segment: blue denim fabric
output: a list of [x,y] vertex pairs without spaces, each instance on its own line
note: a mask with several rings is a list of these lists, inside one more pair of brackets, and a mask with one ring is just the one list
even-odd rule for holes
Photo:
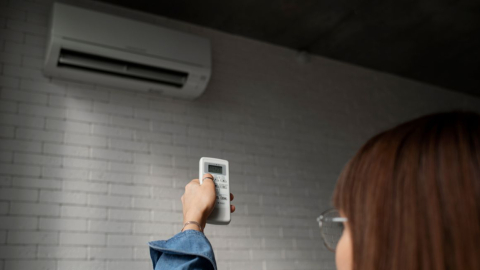
[[217,270],[216,263],[212,247],[210,243],[203,233],[195,230],[187,230],[178,234],[167,240],[161,240],[149,242],[150,252],[154,270],[173,270],[188,269]]

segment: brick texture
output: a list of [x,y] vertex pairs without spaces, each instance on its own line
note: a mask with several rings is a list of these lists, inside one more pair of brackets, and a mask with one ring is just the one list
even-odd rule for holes
[[42,72],[49,12],[53,0],[0,0],[0,270],[35,269],[65,270],[70,269],[152,269],[146,241],[169,238],[180,230],[182,213],[180,198],[186,183],[197,176],[199,157],[208,156],[226,159],[230,161],[232,188],[237,209],[229,226],[207,226],[206,233],[214,246],[219,269],[335,269],[334,255],[323,247],[315,219],[321,211],[330,207],[331,194],[337,177],[343,166],[365,140],[382,130],[422,114],[459,108],[478,110],[480,103],[478,99],[416,82],[319,57],[312,57],[309,63],[298,62],[294,51],[196,26],[95,2],[95,8],[207,37],[213,45],[213,75],[205,93],[194,102],[82,83],[43,77]]

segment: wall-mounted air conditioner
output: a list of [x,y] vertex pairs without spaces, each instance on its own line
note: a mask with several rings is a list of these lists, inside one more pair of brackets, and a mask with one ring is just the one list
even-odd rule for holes
[[211,46],[208,39],[190,34],[180,32],[150,24],[94,11],[61,3],[54,3],[52,13],[44,70],[47,76],[63,78],[120,88],[142,91],[151,91],[160,92],[167,96],[190,99],[194,99],[203,93],[210,78],[211,70]]

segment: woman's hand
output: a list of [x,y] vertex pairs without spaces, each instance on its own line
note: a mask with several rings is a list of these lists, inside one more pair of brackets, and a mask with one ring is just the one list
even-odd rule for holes
[[[210,174],[207,173],[203,175],[203,183],[201,186],[198,179],[194,179],[186,185],[184,194],[181,198],[183,206],[183,216],[184,224],[189,221],[197,221],[204,229],[206,222],[206,220],[214,208],[216,196],[215,187],[213,180],[204,177],[214,177]],[[199,230],[198,225],[190,224],[185,226],[184,230],[191,229]],[[235,206],[231,204],[231,212],[235,212]],[[230,200],[233,201],[233,194],[230,194]]]

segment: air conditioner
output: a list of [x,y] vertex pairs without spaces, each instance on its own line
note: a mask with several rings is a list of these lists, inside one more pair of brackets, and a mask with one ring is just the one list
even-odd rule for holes
[[63,78],[119,88],[131,89],[141,91],[155,91],[167,96],[189,99],[194,99],[203,93],[209,80],[211,72],[211,46],[208,39],[150,24],[61,3],[54,3],[52,13],[44,70],[45,76]]

